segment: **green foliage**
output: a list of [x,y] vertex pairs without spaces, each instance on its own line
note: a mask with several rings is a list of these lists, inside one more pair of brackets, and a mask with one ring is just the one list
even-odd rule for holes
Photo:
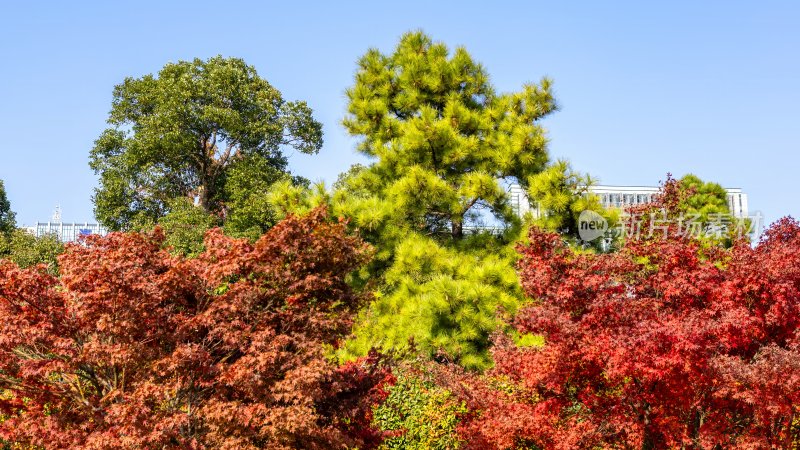
[[515,345],[520,348],[542,348],[545,344],[545,338],[541,334],[525,333],[521,333],[515,330],[510,333],[513,339]]
[[465,367],[473,369],[484,369],[490,365],[490,357],[488,353],[489,337],[501,324],[502,315],[498,316],[498,311],[513,313],[520,303],[522,296],[516,274],[508,258],[488,252],[460,251],[441,246],[430,238],[412,234],[398,245],[393,263],[385,274],[385,287],[377,293],[371,308],[365,312],[355,331],[356,338],[347,343],[347,351],[355,355],[365,354],[372,346],[384,349],[413,349],[429,356],[438,354],[455,360]]
[[11,209],[10,201],[8,200],[3,181],[0,179],[0,233],[5,234],[11,233],[16,227],[15,214]]
[[40,264],[44,264],[47,268],[48,272],[54,275],[58,273],[58,264],[57,257],[64,251],[64,246],[54,234],[37,237],[21,229],[16,229],[7,235],[0,235],[0,258],[10,260],[22,268],[26,268]]
[[683,214],[687,222],[693,221],[703,223],[704,229],[703,241],[710,245],[721,245],[729,248],[738,236],[748,238],[746,232],[751,226],[750,218],[743,218],[741,223],[733,217],[728,205],[727,192],[721,185],[713,182],[706,182],[692,174],[687,174],[679,180],[679,188],[683,194],[678,207],[679,211]]
[[205,249],[203,244],[205,232],[217,224],[218,219],[206,212],[187,198],[177,198],[167,202],[169,212],[158,221],[166,236],[165,245],[175,253],[191,257],[198,255]]
[[460,415],[466,413],[466,407],[448,391],[411,374],[399,373],[397,379],[397,383],[389,389],[389,394],[385,401],[373,410],[373,422],[383,430],[399,434],[384,441],[381,449],[438,450],[453,450],[461,447],[461,442],[458,437],[456,431]]
[[[241,185],[275,178],[275,172],[286,172],[287,161],[281,150],[288,146],[305,153],[316,153],[322,146],[321,125],[312,118],[310,108],[303,102],[286,102],[279,92],[240,59],[216,56],[207,60],[181,61],[165,65],[158,74],[128,79],[116,87],[108,122],[112,126],[101,134],[90,154],[90,166],[100,177],[100,186],[94,194],[95,214],[102,224],[113,230],[134,228],[157,222],[169,209],[170,199],[181,197],[198,198],[200,206],[208,213],[221,213],[227,200],[226,193],[233,196],[231,200],[240,210],[242,224],[235,224],[236,230],[262,215],[264,211],[242,211],[241,204],[248,200],[238,192]],[[254,161],[258,167],[268,164],[272,169],[259,180],[242,173],[241,160]],[[226,187],[230,173],[237,165],[240,170],[231,176],[234,186]]]
[[15,214],[11,209],[2,180],[0,180],[0,259],[7,259],[15,263],[21,268],[25,268],[41,264],[45,265],[49,273],[58,274],[58,265],[57,256],[63,252],[64,246],[58,239],[56,235],[49,235],[38,238],[24,230],[16,228]]
[[[373,345],[383,349],[412,348],[427,356],[441,355],[478,370],[489,366],[488,337],[498,326],[498,310],[512,313],[523,300],[513,267],[515,256],[508,253],[511,241],[519,235],[522,223],[511,208],[505,185],[514,181],[526,185],[530,177],[543,169],[548,159],[545,131],[538,121],[557,109],[548,80],[524,86],[519,92],[498,95],[490,84],[487,71],[462,48],[451,51],[419,31],[405,34],[391,55],[371,49],[360,59],[353,86],[347,90],[349,116],[343,122],[350,134],[361,139],[358,150],[375,160],[366,167],[355,166],[341,176],[328,200],[332,214],[346,218],[376,250],[375,257],[361,278],[371,277],[377,290],[376,300],[360,317],[346,356],[364,355]],[[469,231],[484,224],[504,230],[498,235]]]
[[526,183],[529,176],[541,170],[547,161],[545,130],[536,122],[556,109],[547,78],[538,85],[528,84],[518,93],[497,94],[489,83],[488,73],[461,47],[451,53],[443,43],[436,43],[422,32],[406,33],[392,54],[386,55],[372,49],[360,59],[354,86],[347,90],[349,115],[343,123],[352,135],[362,138],[359,148],[366,155],[377,158],[376,162],[355,176],[354,184],[392,205],[396,212],[390,216],[418,230],[433,234],[446,234],[459,239],[463,234],[463,226],[487,215],[503,223],[515,222],[516,218],[507,203],[508,199],[500,184],[501,179],[514,179]]
[[269,193],[275,183],[281,181],[285,182],[290,180],[289,175],[278,169],[267,159],[258,155],[252,155],[240,159],[233,164],[229,171],[224,190],[226,215],[225,220],[225,230],[229,235],[248,238],[254,240],[258,238],[277,222],[277,214],[269,199]]
[[316,183],[312,186],[306,186],[298,183],[292,180],[285,179],[277,182],[272,186],[266,197],[267,202],[274,209],[277,218],[282,219],[291,214],[300,215],[305,215],[320,206],[330,206],[330,195],[323,182]]
[[361,164],[357,163],[350,166],[347,171],[339,174],[336,181],[333,185],[333,191],[346,189],[348,181],[363,171],[366,167]]
[[[555,231],[573,241],[578,241],[578,220],[581,212],[588,210],[596,212],[606,219],[610,227],[614,226],[619,218],[619,211],[603,207],[598,196],[590,192],[588,188],[596,183],[588,174],[582,174],[574,170],[567,161],[559,160],[549,166],[541,172],[530,177],[528,183],[528,195],[533,208],[538,213],[531,217],[531,224],[549,231]],[[596,244],[600,243],[599,239]]]
[[705,182],[695,175],[691,174],[687,174],[679,180],[681,188],[685,191],[692,193],[682,201],[682,210],[686,213],[692,215],[696,214],[704,222],[708,222],[712,216],[722,214],[730,214],[727,199],[727,191],[719,184],[712,182]]

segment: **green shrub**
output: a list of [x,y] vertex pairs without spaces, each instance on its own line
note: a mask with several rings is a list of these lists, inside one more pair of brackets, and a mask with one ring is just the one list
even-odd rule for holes
[[382,445],[381,449],[429,450],[448,450],[457,449],[461,447],[456,431],[460,416],[466,412],[466,407],[448,391],[412,374],[400,373],[397,378],[397,383],[389,389],[389,395],[383,403],[374,409],[374,423],[384,431],[390,432],[390,437],[386,439]]

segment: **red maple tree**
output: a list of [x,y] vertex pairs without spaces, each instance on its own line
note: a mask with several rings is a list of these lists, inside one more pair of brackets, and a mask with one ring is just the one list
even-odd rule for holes
[[[520,247],[522,258],[519,267],[523,287],[535,303],[519,312],[514,324],[520,332],[544,335],[544,347],[519,347],[506,337],[498,336],[494,349],[495,367],[480,382],[473,379],[470,391],[461,393],[468,400],[474,415],[462,425],[462,435],[470,448],[491,449],[530,447],[546,449],[604,448],[656,449],[661,448],[705,449],[720,448],[796,448],[800,442],[800,223],[787,217],[773,225],[755,248],[742,241],[728,250],[674,232],[628,241],[618,253],[588,254],[574,251],[558,235],[532,229],[529,243]],[[669,180],[659,201],[638,212],[675,205],[675,181]]]
[[303,218],[289,217],[253,244],[224,236],[218,229],[207,233],[205,250],[197,259],[176,258],[163,249],[163,234],[114,233],[104,238],[90,237],[83,245],[72,245],[59,260],[62,275],[57,279],[40,268],[23,270],[8,262],[0,262],[0,411],[5,416],[0,425],[0,439],[48,448],[128,449],[139,448],[233,449],[336,448],[358,445],[367,449],[381,440],[379,434],[370,428],[370,406],[381,399],[380,383],[391,376],[376,355],[339,367],[329,362],[325,350],[336,346],[349,330],[353,311],[363,302],[347,285],[346,276],[369,257],[370,247],[346,231],[345,224],[331,222],[322,208]]

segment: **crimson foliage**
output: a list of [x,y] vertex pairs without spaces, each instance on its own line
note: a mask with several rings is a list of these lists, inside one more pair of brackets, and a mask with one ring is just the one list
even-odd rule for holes
[[[516,448],[520,446],[553,449],[594,448],[797,448],[800,438],[800,223],[787,217],[773,225],[755,248],[742,241],[727,250],[672,233],[666,237],[630,241],[616,254],[588,254],[575,252],[557,235],[533,229],[529,244],[521,247],[520,275],[525,292],[538,302],[520,312],[514,324],[520,332],[542,334],[547,341],[542,348],[515,346],[508,338],[498,337],[494,350],[495,368],[468,393],[475,416],[463,425],[462,433],[472,448]],[[662,198],[660,206],[670,206],[674,199]],[[676,187],[667,183],[665,197]]]
[[373,447],[381,437],[370,429],[370,407],[385,395],[378,386],[389,375],[375,355],[338,368],[325,358],[326,347],[336,346],[350,328],[352,313],[361,301],[346,284],[346,276],[369,256],[369,247],[345,231],[345,223],[329,223],[325,210],[317,210],[305,218],[288,217],[254,244],[224,236],[218,229],[207,233],[204,252],[190,261],[163,251],[163,236],[158,230],[149,235],[114,233],[104,238],[90,238],[82,245],[72,245],[60,259],[61,277],[56,279],[39,268],[22,270],[7,261],[0,266],[0,393],[0,407],[6,418],[0,425],[0,437],[9,441],[51,448],[226,448],[341,448],[345,446]]

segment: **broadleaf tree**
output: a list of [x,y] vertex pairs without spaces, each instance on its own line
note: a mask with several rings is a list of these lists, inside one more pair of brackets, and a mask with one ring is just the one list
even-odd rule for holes
[[[536,448],[543,449],[601,448],[659,449],[664,448],[704,449],[713,448],[796,448],[800,443],[800,252],[800,223],[788,217],[774,224],[755,248],[742,239],[729,248],[708,245],[704,241],[681,233],[676,221],[668,224],[667,234],[627,239],[619,252],[600,254],[575,252],[558,234],[532,228],[528,243],[519,247],[523,257],[519,267],[524,290],[535,302],[521,310],[512,324],[521,332],[544,336],[544,345],[525,348],[498,334],[493,351],[495,366],[482,380],[476,377],[464,396],[473,414],[461,426],[467,448],[484,449]],[[678,181],[670,179],[650,210],[667,209],[668,216],[675,217],[684,193]]]
[[17,229],[5,236],[0,235],[0,258],[9,260],[22,268],[26,268],[38,265],[43,264],[48,272],[54,274],[58,274],[58,263],[57,259],[64,249],[64,245],[55,233],[47,234],[38,237],[22,229]]
[[[155,75],[150,74],[139,78],[128,78],[114,88],[112,107],[107,121],[111,126],[101,134],[90,154],[90,167],[100,176],[100,186],[94,193],[95,213],[99,221],[112,230],[129,229],[154,223],[168,211],[168,201],[178,197],[194,198],[205,212],[224,217],[231,188],[225,185],[232,166],[246,158],[281,172],[286,172],[287,160],[282,150],[288,147],[304,153],[316,153],[322,146],[321,124],[312,118],[312,111],[305,102],[289,102],[252,67],[240,59],[217,56],[206,60],[181,61],[167,64]],[[275,177],[271,171],[263,174],[267,183]]]
[[333,365],[327,353],[342,341],[363,298],[348,286],[347,275],[369,257],[369,247],[319,209],[302,218],[288,217],[255,242],[225,236],[217,229],[208,232],[203,252],[193,259],[170,255],[163,247],[164,233],[113,233],[106,237],[90,236],[84,244],[71,244],[59,259],[61,274],[58,278],[38,268],[21,269],[9,261],[0,261],[0,422],[0,437],[17,448],[160,449],[295,449],[376,448],[382,434],[372,426],[372,409],[386,394],[379,386],[393,377],[376,353],[342,366]]
[[58,272],[57,256],[62,252],[64,247],[55,234],[50,234],[38,237],[21,228],[16,228],[15,214],[7,197],[2,179],[0,182],[0,259],[7,259],[24,268],[43,264],[50,273],[54,274]]

